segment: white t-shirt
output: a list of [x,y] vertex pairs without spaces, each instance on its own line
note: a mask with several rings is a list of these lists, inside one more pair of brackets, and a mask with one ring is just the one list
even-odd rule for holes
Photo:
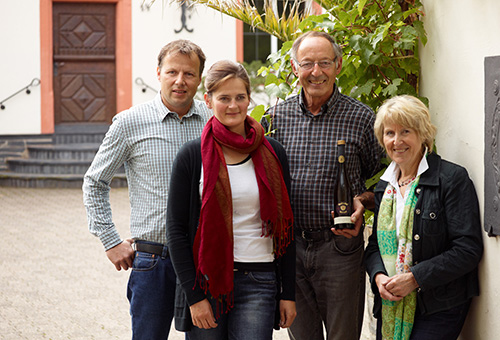
[[[274,262],[272,237],[262,237],[262,223],[260,215],[260,206],[259,193],[254,164],[251,158],[249,158],[242,163],[227,166],[231,189],[233,205],[233,226],[234,248],[234,262]],[[203,170],[202,168],[200,182],[200,198],[203,188]]]

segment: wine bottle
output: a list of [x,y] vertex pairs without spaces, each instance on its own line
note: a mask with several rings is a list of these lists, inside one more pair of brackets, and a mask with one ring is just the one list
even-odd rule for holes
[[352,189],[350,185],[348,175],[345,168],[345,140],[338,140],[337,143],[338,154],[337,175],[334,196],[334,203],[335,207],[334,210],[335,214],[334,219],[334,228],[339,229],[354,229],[354,224],[351,220],[351,216],[353,212],[353,200]]

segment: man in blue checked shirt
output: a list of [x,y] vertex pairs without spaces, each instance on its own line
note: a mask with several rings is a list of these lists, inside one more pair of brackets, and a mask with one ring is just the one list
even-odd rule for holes
[[[306,32],[295,41],[292,48],[292,68],[302,87],[300,93],[269,109],[272,119],[273,137],[283,144],[288,155],[291,177],[291,198],[293,210],[297,258],[296,265],[296,298],[297,316],[289,330],[290,339],[324,339],[323,330],[325,326],[328,340],[356,340],[360,337],[364,308],[365,272],[363,262],[364,245],[363,234],[363,208],[374,208],[373,193],[366,192],[365,183],[380,167],[380,157],[382,153],[373,132],[374,115],[371,109],[360,102],[341,93],[336,84],[336,78],[342,67],[342,51],[329,34],[322,32]],[[339,230],[332,228],[332,215],[337,168],[337,140],[346,140],[346,168],[355,197],[354,202],[355,211],[351,217],[356,226],[353,230]]]
[[[133,339],[164,340],[168,338],[174,312],[175,274],[168,254],[166,234],[167,197],[172,163],[179,148],[186,142],[200,136],[203,128],[211,113],[203,102],[193,99],[200,83],[206,58],[199,46],[187,40],[176,40],[163,47],[158,56],[157,76],[162,88],[153,100],[132,107],[116,115],[93,161],[84,178],[83,191],[90,232],[100,239],[110,260],[118,270],[133,268],[129,279],[127,296],[130,302]],[[113,222],[109,200],[110,183],[115,173],[124,164],[128,183],[131,208],[131,239],[122,240]]]

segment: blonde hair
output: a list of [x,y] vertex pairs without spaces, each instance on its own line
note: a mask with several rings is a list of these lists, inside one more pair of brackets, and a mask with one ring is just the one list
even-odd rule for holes
[[422,141],[423,147],[427,147],[430,153],[432,152],[434,140],[437,130],[430,120],[430,114],[428,109],[422,101],[415,97],[408,95],[400,95],[387,100],[383,104],[379,109],[376,118],[374,127],[375,135],[379,143],[384,147],[383,139],[384,133],[384,125],[390,122],[408,128],[415,130]]

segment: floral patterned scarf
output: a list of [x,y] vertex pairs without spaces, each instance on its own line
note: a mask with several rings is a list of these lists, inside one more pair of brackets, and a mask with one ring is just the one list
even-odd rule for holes
[[[389,276],[391,277],[397,274],[408,273],[413,264],[412,253],[413,219],[417,198],[415,191],[419,181],[420,177],[419,175],[412,183],[408,189],[408,196],[405,203],[398,235],[396,225],[396,200],[394,196],[397,193],[395,189],[389,182],[385,190],[380,206],[377,223],[377,235],[379,248],[384,264]],[[382,298],[382,336],[384,340],[408,340],[411,334],[413,325],[416,308],[416,292],[414,291],[399,301],[389,301]]]

